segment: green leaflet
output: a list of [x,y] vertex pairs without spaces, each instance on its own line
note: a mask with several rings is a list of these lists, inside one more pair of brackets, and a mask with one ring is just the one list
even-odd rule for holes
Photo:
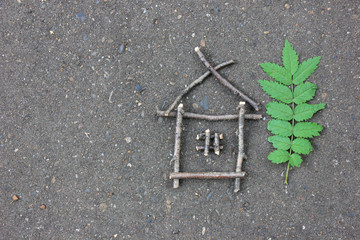
[[284,68],[276,64],[267,62],[268,63],[262,63],[260,66],[262,67],[263,71],[267,73],[269,76],[283,84],[288,85],[290,85],[292,82],[291,78],[291,74]]
[[287,105],[283,103],[275,102],[271,102],[266,105],[267,112],[265,112],[274,118],[277,118],[281,120],[291,120],[293,117],[293,112],[291,108]]
[[298,63],[298,58],[299,58],[296,52],[288,40],[286,39],[285,43],[285,47],[283,49],[282,56],[283,64],[286,70],[292,75],[297,71],[299,62]]
[[313,149],[309,140],[302,138],[296,138],[295,140],[294,138],[291,148],[294,152],[301,154],[309,154],[312,150]]
[[312,105],[305,103],[304,103],[295,107],[294,114],[294,119],[297,121],[302,121],[310,119],[313,115],[315,113],[319,110],[324,109],[325,105],[324,103],[316,104]]
[[295,153],[290,156],[289,164],[293,167],[300,167],[300,163],[301,164],[303,160],[302,161],[301,156]]
[[282,57],[283,67],[273,63],[262,63],[261,66],[265,73],[276,81],[259,80],[259,83],[264,91],[273,98],[279,101],[270,102],[266,105],[267,113],[273,118],[268,122],[267,129],[274,135],[269,137],[268,141],[272,143],[275,150],[268,155],[268,159],[277,164],[281,163],[288,162],[285,183],[287,184],[288,175],[290,167],[299,167],[303,161],[300,154],[308,154],[314,149],[308,139],[319,135],[323,128],[320,124],[313,122],[304,122],[312,117],[319,110],[325,108],[325,103],[313,104],[307,104],[306,102],[314,98],[317,87],[315,83],[305,82],[317,68],[320,61],[321,57],[314,57],[304,61],[299,66],[299,57],[295,50],[288,40],[285,40],[285,45],[282,52]]
[[318,132],[322,131],[323,127],[317,123],[315,122],[300,122],[296,124],[293,129],[293,133],[295,137],[310,138],[315,137],[313,136],[318,136],[321,134]]
[[277,134],[281,136],[288,137],[292,135],[293,128],[291,124],[287,121],[273,119],[268,122],[268,130],[271,131],[272,134]]
[[293,95],[290,89],[286,86],[273,81],[259,80],[260,85],[261,85],[263,90],[269,95],[273,98],[285,103],[291,103],[293,99]]
[[274,163],[281,164],[279,163],[283,163],[289,161],[290,155],[288,151],[282,150],[275,150],[268,155],[268,159]]
[[298,69],[295,73],[293,77],[293,83],[297,85],[303,83],[317,68],[321,58],[320,56],[312,58],[311,58],[305,61],[300,65]]
[[289,137],[279,136],[281,135],[276,135],[268,138],[268,141],[273,143],[274,148],[276,148],[282,150],[287,150],[289,149],[291,145],[291,141],[290,141]]
[[294,97],[293,102],[297,104],[305,103],[306,101],[311,100],[314,96],[317,88],[316,84],[310,83],[311,82],[306,82],[306,83],[299,85],[294,89]]

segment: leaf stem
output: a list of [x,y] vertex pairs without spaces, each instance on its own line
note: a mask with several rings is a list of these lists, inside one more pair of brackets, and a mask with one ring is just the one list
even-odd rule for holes
[[[284,184],[288,185],[288,176],[290,168],[290,159],[288,162]],[[294,129],[295,121],[294,116],[294,112],[295,106],[294,101],[292,101],[291,106],[293,114],[292,123],[292,130]],[[291,78],[291,85],[292,99],[294,99],[294,92],[293,75]],[[293,133],[292,132],[290,145],[291,147],[293,143],[294,137]],[[289,155],[291,156],[292,152],[292,150],[290,146]]]

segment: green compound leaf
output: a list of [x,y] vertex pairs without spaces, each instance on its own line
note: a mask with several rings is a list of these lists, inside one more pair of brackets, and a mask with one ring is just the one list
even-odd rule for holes
[[293,142],[291,148],[295,153],[302,154],[309,154],[313,149],[309,140],[302,138],[296,138]]
[[323,127],[317,123],[315,122],[299,122],[294,126],[293,133],[295,137],[310,138],[315,137],[313,136],[318,136],[321,134],[318,132],[322,131]]
[[299,63],[298,60],[299,58],[296,52],[289,41],[286,38],[284,49],[283,47],[282,56],[283,64],[286,70],[292,75],[297,71]]
[[276,135],[268,138],[268,141],[272,143],[273,143],[274,148],[276,148],[280,150],[287,150],[289,149],[291,145],[291,141],[290,141],[289,137],[279,136],[280,135]]
[[259,80],[260,85],[261,85],[263,90],[269,95],[273,98],[285,103],[291,103],[293,99],[291,90],[286,86],[273,81]]
[[302,160],[301,156],[295,153],[293,153],[290,157],[290,158],[289,162],[292,167],[300,167],[301,164],[303,160]]
[[[326,104],[323,103],[310,105],[311,104],[309,104],[304,103],[297,106],[296,107],[294,111],[294,119],[297,121],[302,121],[310,119],[313,115],[313,114],[322,109],[324,109],[324,108]],[[288,119],[283,119],[286,120]]]
[[293,112],[291,108],[287,105],[283,103],[275,102],[271,102],[266,105],[267,112],[265,112],[271,116],[271,117],[280,119],[281,120],[291,120],[293,117]]
[[266,62],[268,63],[263,63],[260,65],[265,73],[274,79],[285,85],[290,85],[292,82],[291,78],[291,74],[284,68],[274,63],[272,63]]
[[288,137],[292,135],[292,128],[291,124],[287,121],[273,119],[268,122],[268,130],[271,131],[272,134],[277,134],[281,136]]
[[274,163],[281,164],[279,163],[283,163],[289,161],[290,157],[290,155],[288,151],[282,150],[275,150],[268,155],[268,159]]
[[303,83],[317,68],[321,58],[320,56],[312,58],[311,58],[301,63],[301,64],[298,69],[294,74],[293,79],[293,83],[297,85]]
[[317,88],[316,84],[310,83],[311,82],[307,82],[305,83],[300,85],[294,88],[294,97],[293,102],[297,104],[305,103],[307,101],[312,99],[315,95],[316,90]]

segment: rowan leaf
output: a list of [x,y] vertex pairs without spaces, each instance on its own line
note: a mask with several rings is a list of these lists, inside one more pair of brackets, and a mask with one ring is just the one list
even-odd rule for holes
[[289,162],[292,167],[300,167],[301,164],[303,160],[302,160],[301,156],[295,153],[293,153],[290,157]]
[[273,119],[268,122],[268,130],[271,131],[272,134],[277,134],[281,136],[288,137],[292,135],[292,128],[291,124],[287,121]]
[[275,102],[271,102],[266,105],[267,112],[265,112],[274,118],[277,118],[281,120],[291,120],[293,117],[293,112],[291,108],[287,105],[283,103]]
[[294,90],[294,97],[293,102],[297,104],[305,103],[307,101],[312,99],[315,95],[316,90],[317,88],[316,84],[315,84],[308,82],[304,82],[306,83],[297,86]]
[[276,135],[268,138],[268,141],[272,143],[273,143],[274,148],[276,148],[280,150],[287,150],[289,149],[291,145],[291,141],[290,141],[289,137],[279,136],[280,135]]
[[323,127],[317,123],[315,122],[299,122],[294,126],[293,133],[295,137],[310,138],[315,137],[313,136],[318,136],[321,134],[318,132],[322,131]]
[[293,140],[291,148],[295,153],[302,154],[309,154],[313,149],[309,140],[302,138],[297,138]]
[[[311,104],[304,103],[299,105],[298,104],[295,108],[294,113],[294,119],[297,121],[302,121],[310,119],[316,112],[324,108],[326,104],[323,103],[310,105]],[[286,118],[285,120],[287,120]]]
[[291,76],[291,75],[285,68],[278,65],[274,63],[273,63],[268,62],[260,64],[260,65],[265,73],[274,79],[285,85],[289,85],[292,83]]
[[292,102],[293,98],[291,90],[288,87],[284,85],[273,81],[259,80],[260,85],[261,85],[263,90],[269,95],[273,98],[274,98],[280,101],[288,104]]
[[283,47],[282,56],[283,64],[286,70],[292,75],[297,71],[299,63],[298,58],[299,60],[299,58],[296,52],[289,41],[286,38],[284,49]]
[[307,60],[301,63],[298,69],[294,74],[293,72],[293,83],[297,85],[303,83],[317,68],[321,58],[319,55],[318,57],[314,57]]
[[288,151],[282,150],[275,150],[268,155],[268,159],[274,163],[281,164],[279,163],[283,163],[289,161],[290,155]]

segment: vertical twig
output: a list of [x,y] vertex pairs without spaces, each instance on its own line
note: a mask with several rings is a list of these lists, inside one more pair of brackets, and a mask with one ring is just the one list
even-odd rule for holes
[[[183,112],[184,114],[183,108],[183,104],[179,104],[177,111],[176,128],[175,138],[174,157],[174,172],[176,173],[180,171],[180,154],[181,140],[182,126]],[[173,182],[173,188],[178,188],[179,186],[179,179],[174,179]]]
[[214,151],[216,155],[220,155],[220,140],[219,135],[220,134],[216,133],[214,135]]
[[210,64],[206,59],[202,52],[201,52],[199,47],[197,47],[196,46],[195,51],[198,55],[200,59],[207,68],[223,85],[227,87],[231,90],[236,94],[237,94],[246,101],[252,106],[253,106],[256,111],[260,110],[259,109],[259,107],[257,103],[251,99],[246,95],[236,88],[226,79],[219,74]]
[[[239,105],[239,120],[238,139],[238,154],[236,168],[236,172],[241,172],[242,164],[244,157],[244,130],[243,132],[244,126],[245,106],[245,102],[240,102]],[[240,191],[240,178],[236,178],[235,181],[235,185],[234,192],[236,192]]]
[[210,139],[210,130],[208,129],[206,130],[205,131],[205,143],[204,156],[208,156],[209,151]]

